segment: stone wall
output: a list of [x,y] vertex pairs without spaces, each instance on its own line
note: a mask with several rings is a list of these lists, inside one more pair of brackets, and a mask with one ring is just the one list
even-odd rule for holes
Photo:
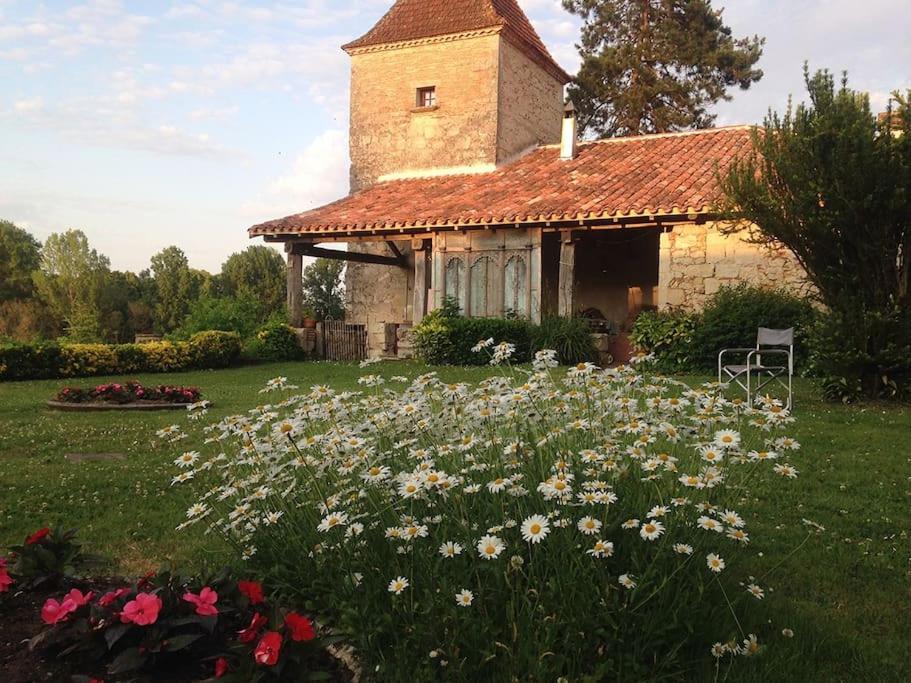
[[497,161],[503,162],[536,145],[559,143],[561,135],[564,103],[563,96],[563,85],[511,43],[504,39],[500,45],[499,111]]
[[[350,126],[351,188],[355,191],[391,174],[404,174],[424,169],[491,166],[496,163],[499,54],[500,36],[493,34],[449,41],[354,53],[351,60],[351,99]],[[430,86],[436,87],[437,107],[430,110],[416,108],[417,89]]]
[[745,242],[742,234],[725,236],[712,224],[701,225],[688,224],[676,226],[669,232],[662,233],[660,241],[659,278],[657,303],[661,306],[680,306],[694,309],[703,306],[707,299],[725,285],[735,285],[743,282],[761,286],[782,287],[798,293],[806,291],[808,287],[804,271],[789,252],[783,248],[769,248]]

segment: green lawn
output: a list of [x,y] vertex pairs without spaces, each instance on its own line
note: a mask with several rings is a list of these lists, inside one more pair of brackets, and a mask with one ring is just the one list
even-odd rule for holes
[[[729,680],[798,681],[902,680],[900,672],[908,667],[908,633],[911,629],[911,445],[911,409],[907,406],[846,407],[823,404],[812,384],[799,382],[797,394],[797,423],[791,431],[804,445],[797,463],[802,474],[785,499],[761,493],[748,507],[759,514],[752,535],[769,569],[806,537],[806,527],[792,521],[778,529],[782,519],[807,518],[825,527],[781,568],[770,582],[775,591],[765,599],[775,628],[792,628],[797,636],[753,666],[735,669]],[[186,440],[176,447],[159,444],[153,433],[164,425],[185,422],[183,413],[55,413],[42,406],[63,384],[61,380],[0,384],[0,546],[20,541],[28,531],[48,523],[78,527],[90,550],[112,557],[112,570],[135,574],[165,562],[229,561],[215,540],[173,531],[190,501],[190,489],[171,489],[172,460],[181,451],[200,447],[199,440]],[[325,383],[337,388],[355,388],[360,369],[350,364],[290,363],[209,372],[140,376],[141,382],[197,385],[214,404],[213,417],[244,411],[262,401],[257,390],[270,378],[282,374],[303,387]],[[125,462],[71,464],[63,456],[68,453],[124,453]],[[376,365],[370,372],[413,377],[426,369],[410,362]],[[443,378],[477,380],[489,372],[485,369],[442,369]],[[89,385],[117,377],[69,381],[73,385]]]

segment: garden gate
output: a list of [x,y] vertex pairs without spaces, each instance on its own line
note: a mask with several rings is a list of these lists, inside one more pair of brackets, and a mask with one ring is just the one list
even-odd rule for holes
[[342,321],[324,321],[323,328],[325,343],[325,359],[331,361],[359,361],[367,358],[367,330],[365,325],[349,324]]

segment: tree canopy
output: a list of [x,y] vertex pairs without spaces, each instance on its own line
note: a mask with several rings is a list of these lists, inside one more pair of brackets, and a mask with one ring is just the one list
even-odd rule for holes
[[732,99],[728,91],[736,86],[745,90],[764,76],[756,66],[762,54],[764,38],[734,38],[731,29],[724,23],[721,10],[714,9],[710,0],[563,0],[563,7],[584,20],[579,51],[583,61],[580,70],[569,89],[569,96],[575,105],[582,131],[600,137],[608,137],[665,132],[710,127],[716,118],[708,109],[718,101]]
[[332,319],[337,320],[343,319],[345,311],[341,278],[344,268],[343,261],[322,258],[318,258],[304,269],[302,276],[303,282],[304,303],[313,313],[318,320]]
[[273,248],[263,245],[251,246],[239,253],[232,254],[224,263],[221,270],[221,284],[227,294],[231,296],[259,301],[265,313],[281,310],[285,303],[286,281],[286,266],[282,255]]
[[40,266],[40,252],[41,244],[31,234],[8,221],[0,221],[0,301],[28,298],[34,293],[34,286],[32,275]]
[[154,316],[156,326],[159,332],[169,332],[178,328],[188,313],[193,301],[199,297],[206,281],[206,274],[191,269],[185,253],[176,246],[170,246],[151,257],[151,269],[155,284],[156,300]]
[[77,229],[50,235],[42,248],[40,268],[34,275],[35,284],[39,295],[54,315],[65,321],[68,336],[79,341],[91,341],[100,337],[100,302],[103,292],[105,280],[110,271],[110,261],[91,247],[85,234]]
[[831,347],[820,358],[833,374],[859,380],[867,393],[875,395],[902,380],[911,382],[911,292],[911,100],[911,93],[896,98],[894,116],[878,116],[871,111],[868,95],[849,89],[846,75],[838,87],[832,74],[824,70],[812,75],[804,70],[810,102],[788,108],[784,114],[770,113],[762,129],[754,133],[754,154],[735,164],[721,182],[727,196],[724,208],[736,227],[751,225],[751,239],[759,243],[784,245],[795,255],[830,314]]

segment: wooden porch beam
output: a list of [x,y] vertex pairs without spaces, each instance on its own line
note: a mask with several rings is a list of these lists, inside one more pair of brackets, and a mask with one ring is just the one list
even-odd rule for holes
[[306,256],[371,264],[403,267],[407,265],[404,258],[365,253],[342,251],[322,248],[308,244],[300,244],[296,243],[291,245],[291,253],[301,256]]

